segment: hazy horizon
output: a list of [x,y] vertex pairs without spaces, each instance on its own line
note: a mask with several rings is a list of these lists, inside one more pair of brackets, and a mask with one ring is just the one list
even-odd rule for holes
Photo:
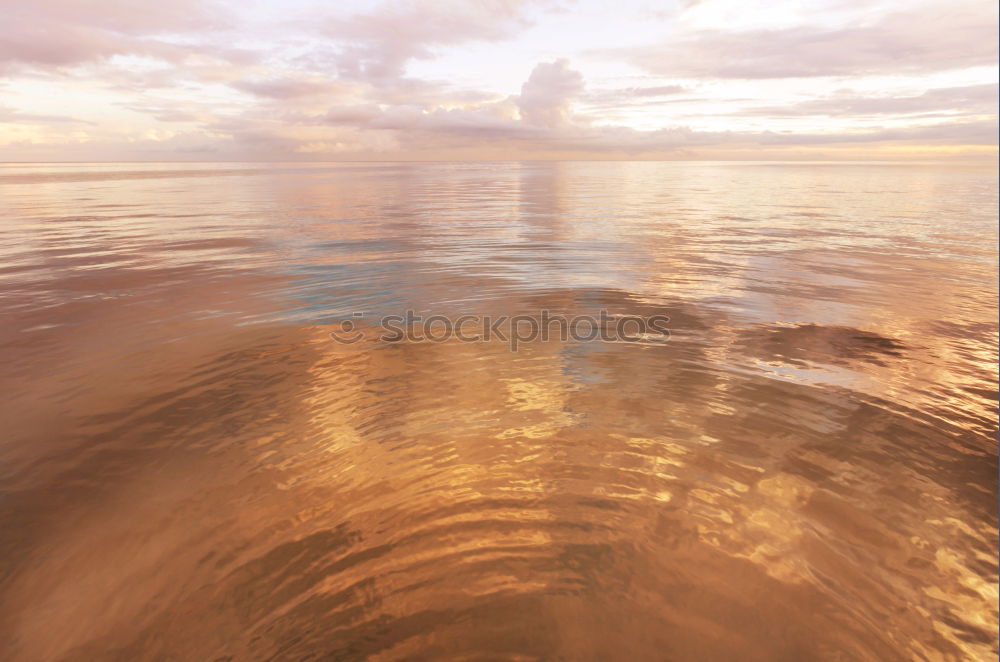
[[0,161],[0,165],[61,165],[160,164],[181,164],[202,165],[225,164],[294,165],[329,165],[359,163],[369,164],[388,163],[595,163],[599,162],[618,163],[649,163],[763,165],[795,164],[802,165],[889,165],[977,167],[1000,167],[1000,161],[994,158],[960,160],[904,159],[860,159],[856,160],[836,159],[819,160],[793,159],[637,159],[616,158],[596,159],[531,158],[507,159],[354,159],[332,160],[273,160],[251,159],[209,160],[106,160],[76,161],[72,160],[28,161],[24,160]]

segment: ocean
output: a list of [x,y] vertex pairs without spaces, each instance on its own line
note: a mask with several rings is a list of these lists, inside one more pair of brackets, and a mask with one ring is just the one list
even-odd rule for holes
[[998,184],[996,167],[885,163],[504,162],[500,163],[154,164],[1,164],[0,185],[0,658],[13,662],[60,660],[761,660],[996,660],[997,651]]

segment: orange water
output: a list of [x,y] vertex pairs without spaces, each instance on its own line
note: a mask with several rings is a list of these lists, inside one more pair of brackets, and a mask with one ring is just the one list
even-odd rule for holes
[[[301,165],[208,164],[0,165],[0,440],[0,660],[58,660],[993,660],[997,653],[997,170],[988,168],[889,164],[457,163]],[[521,313],[670,315],[670,340],[664,343],[531,342],[513,352],[502,342],[387,343],[371,332],[379,316],[408,310],[448,316]],[[360,312],[363,342],[338,345],[328,331]]]

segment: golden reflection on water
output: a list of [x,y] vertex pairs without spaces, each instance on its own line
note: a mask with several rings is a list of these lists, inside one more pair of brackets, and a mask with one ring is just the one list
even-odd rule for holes
[[[586,659],[657,660],[988,660],[997,653],[996,170],[921,166],[554,163],[296,166],[0,166],[0,264],[5,437],[0,458],[0,658],[12,660]],[[429,314],[612,313],[671,316],[668,344],[536,341],[511,352],[506,343],[387,343],[377,340],[373,320],[409,308]],[[364,342],[333,343],[328,330],[355,310],[365,312]]]

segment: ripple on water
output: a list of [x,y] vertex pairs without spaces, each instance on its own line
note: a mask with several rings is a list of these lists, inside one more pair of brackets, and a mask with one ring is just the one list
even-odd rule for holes
[[[0,448],[0,652],[9,660],[301,659],[994,660],[997,646],[996,173],[978,169],[555,163],[316,165],[281,167],[82,166],[0,173],[0,206],[13,221],[0,230],[4,443]],[[548,340],[511,348],[504,342],[387,343],[378,339],[377,318],[407,310],[446,314],[668,314],[670,342],[639,344]],[[364,312],[357,344],[338,345],[327,332],[354,311]],[[987,248],[964,241],[969,235],[993,238]]]

